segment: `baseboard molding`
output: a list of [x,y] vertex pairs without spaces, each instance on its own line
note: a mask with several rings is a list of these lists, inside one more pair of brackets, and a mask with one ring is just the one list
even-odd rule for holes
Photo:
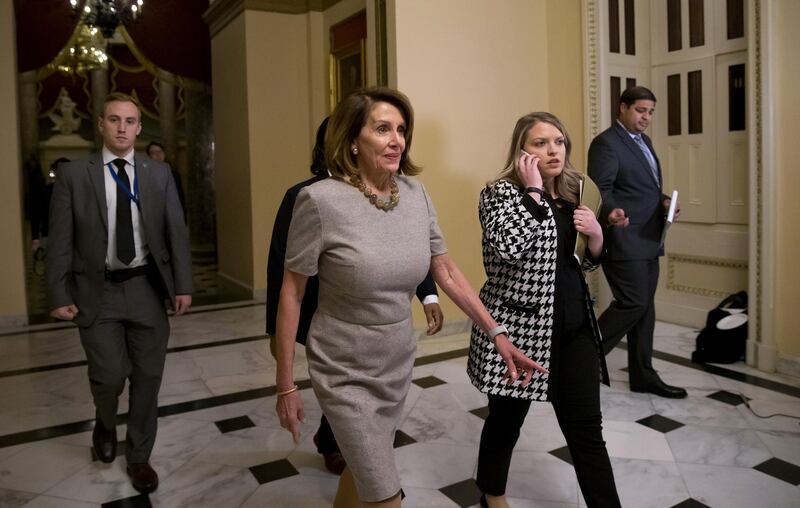
[[[217,297],[224,301],[242,301],[254,299],[254,288],[249,284],[227,274],[222,272],[217,272]],[[211,301],[219,301],[212,298]]]
[[800,378],[800,357],[781,354],[779,356],[776,367],[776,371],[781,374],[797,378]]
[[7,331],[5,330],[11,331],[28,325],[28,318],[27,314],[7,314],[5,315],[0,315],[0,332]]
[[696,328],[702,328],[705,324],[708,312],[708,309],[704,309],[663,301],[656,300],[656,306],[657,310],[656,315],[657,320],[681,325]]
[[260,288],[256,289],[253,289],[252,293],[254,301],[255,300],[261,302],[266,302],[266,288]]

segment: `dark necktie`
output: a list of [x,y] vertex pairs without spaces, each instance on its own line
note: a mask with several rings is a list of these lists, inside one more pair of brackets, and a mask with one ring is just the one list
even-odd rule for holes
[[[127,192],[118,183],[116,191],[116,235],[117,257],[120,261],[126,265],[130,264],[135,257],[135,248],[131,210],[131,199]],[[112,162],[118,169],[117,173],[120,182],[130,190],[131,186],[125,167],[126,163],[125,159],[117,158]]]

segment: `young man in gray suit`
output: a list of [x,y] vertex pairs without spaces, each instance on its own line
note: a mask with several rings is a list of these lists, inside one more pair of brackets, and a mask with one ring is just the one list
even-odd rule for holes
[[144,493],[154,491],[158,484],[158,476],[148,463],[156,435],[158,411],[158,395],[164,366],[169,330],[165,302],[169,302],[177,317],[191,306],[193,288],[188,235],[174,181],[167,165],[134,153],[134,144],[142,128],[140,108],[132,96],[114,93],[105,98],[103,114],[97,121],[104,144],[101,152],[62,166],[53,191],[50,210],[50,235],[46,263],[51,316],[76,323],[87,359],[90,385],[96,409],[96,419],[92,440],[97,457],[107,463],[115,460],[118,399],[129,379],[129,408],[125,451],[128,473],[135,488]]
[[598,185],[603,201],[601,218],[606,224],[604,237],[607,254],[602,266],[615,300],[598,320],[603,338],[604,352],[608,353],[627,333],[630,389],[635,392],[645,392],[671,398],[684,398],[688,393],[682,388],[668,385],[662,381],[652,366],[653,338],[655,322],[655,307],[654,300],[659,274],[658,257],[664,254],[660,242],[665,214],[670,204],[670,197],[663,195],[661,169],[650,139],[644,132],[648,128],[655,110],[656,98],[648,88],[637,86],[625,90],[620,98],[618,117],[612,126],[597,136],[590,145],[588,156],[588,174]]

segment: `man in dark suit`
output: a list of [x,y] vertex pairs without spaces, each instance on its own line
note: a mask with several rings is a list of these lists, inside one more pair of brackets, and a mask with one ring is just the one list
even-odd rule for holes
[[116,434],[118,398],[129,378],[129,408],[125,449],[128,473],[135,488],[146,494],[158,486],[158,476],[148,463],[156,435],[158,410],[157,399],[164,367],[169,330],[165,301],[169,301],[177,317],[191,306],[192,278],[188,235],[173,179],[166,165],[134,153],[134,144],[142,128],[140,110],[134,98],[113,92],[106,99],[98,125],[104,144],[102,151],[87,158],[62,165],[54,187],[50,210],[50,236],[46,261],[48,290],[52,317],[73,321],[79,328],[81,342],[87,357],[90,386],[96,409],[96,419],[92,439],[94,449],[101,462],[112,462],[116,456]]
[[598,320],[603,338],[604,352],[608,353],[627,333],[630,389],[635,392],[645,392],[671,398],[682,398],[687,396],[685,389],[668,385],[662,381],[652,366],[653,336],[655,321],[655,307],[654,300],[659,274],[659,256],[663,255],[663,247],[660,243],[665,213],[671,203],[669,197],[663,194],[661,168],[649,137],[643,133],[648,128],[655,110],[656,98],[650,90],[640,86],[626,89],[620,97],[618,117],[612,126],[597,136],[590,145],[588,156],[588,174],[598,184],[603,200],[601,219],[606,222],[605,243],[607,254],[603,269],[615,299]]

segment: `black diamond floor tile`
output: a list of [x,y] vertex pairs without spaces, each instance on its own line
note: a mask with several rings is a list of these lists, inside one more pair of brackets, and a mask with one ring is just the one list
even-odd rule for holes
[[221,433],[227,433],[243,429],[250,428],[255,426],[254,422],[247,416],[240,416],[215,422],[215,424]]
[[285,459],[281,459],[279,460],[255,466],[249,468],[251,473],[260,484],[263,484],[300,474],[289,461]]
[[448,485],[438,490],[462,508],[478,504],[481,493],[476,484],[474,479],[471,478],[454,484]]
[[638,420],[637,423],[663,433],[667,433],[683,426],[684,424],[660,415],[655,414]]
[[424,389],[444,384],[446,384],[446,382],[434,376],[429,376],[413,380],[413,383],[419,386]]
[[743,404],[744,402],[741,395],[737,394],[723,390],[721,390],[708,395],[707,397],[733,406],[737,406]]
[[712,508],[707,505],[703,503],[692,498],[689,498],[677,504],[672,506],[671,508]]
[[754,469],[779,479],[796,486],[800,484],[800,467],[791,463],[782,460],[777,458],[772,458],[762,463],[754,466]]
[[[118,441],[117,444],[116,456],[118,457],[124,455],[126,442],[124,441]],[[92,461],[97,461],[99,460],[93,447],[90,448]]]
[[487,405],[484,407],[475,409],[470,411],[472,414],[484,420],[488,417],[489,413],[489,409]]
[[153,508],[148,495],[143,494],[135,496],[121,499],[101,504],[102,508]]
[[567,446],[565,446],[551,451],[548,453],[572,465],[574,464],[572,460],[571,455]]
[[400,430],[397,430],[395,434],[394,443],[394,448],[397,448],[411,444],[416,443],[416,441],[414,438]]

